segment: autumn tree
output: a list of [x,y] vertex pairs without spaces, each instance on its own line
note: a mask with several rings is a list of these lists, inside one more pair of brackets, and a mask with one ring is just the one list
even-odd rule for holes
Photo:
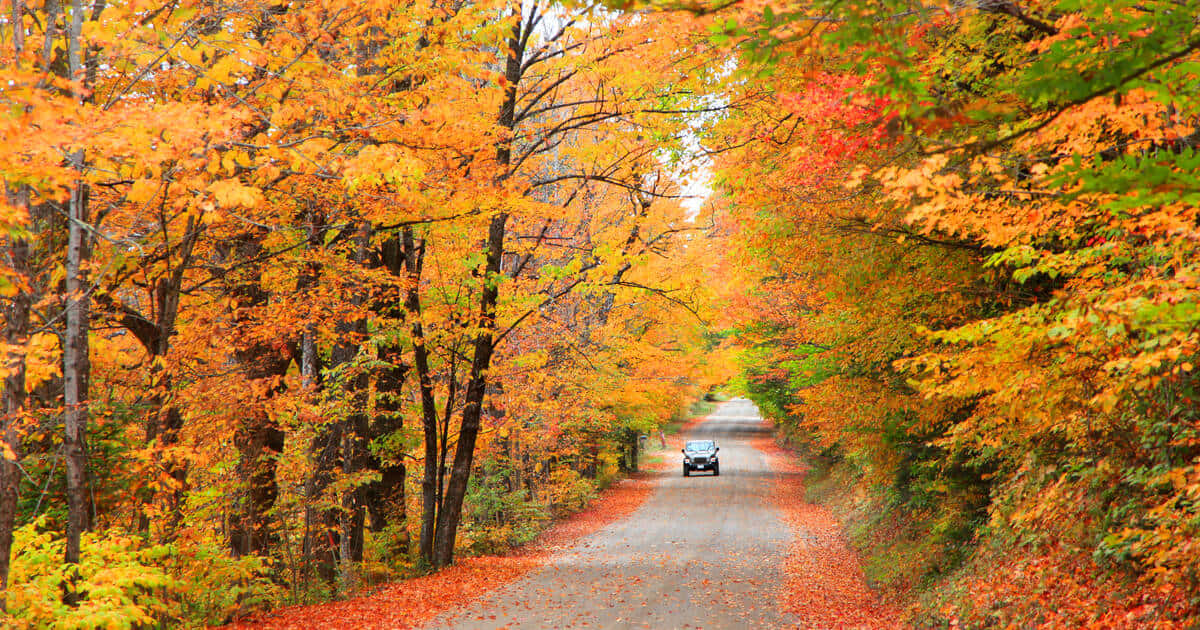
[[[1190,235],[1195,225],[1188,190],[1194,134],[1189,93],[1196,23],[1173,8],[1112,4],[981,2],[915,9],[906,3],[800,2],[769,6],[685,7],[719,17],[711,41],[737,50],[749,83],[773,86],[777,107],[717,129],[746,146],[724,158],[721,187],[733,195],[730,231],[767,240],[768,248],[743,247],[755,266],[735,298],[750,306],[741,322],[751,388],[761,402],[831,459],[846,458],[880,502],[876,510],[900,522],[929,522],[905,533],[924,544],[957,530],[945,556],[927,555],[908,574],[947,575],[934,583],[964,585],[978,595],[971,603],[941,592],[954,606],[919,614],[969,623],[1039,623],[1070,628],[1136,617],[1148,626],[1186,625],[1196,612],[1185,602],[1196,587],[1185,567],[1189,534],[1190,398],[1193,357]],[[1046,573],[1087,575],[1050,594],[1026,577]],[[1007,571],[995,571],[995,549],[1012,549],[1017,541],[1034,541]],[[1119,606],[1091,607],[1089,589],[1109,589]],[[1156,584],[1151,611],[1141,606],[1149,584]],[[1141,586],[1121,587],[1112,570]],[[1034,593],[1048,598],[1046,607],[1030,602]]]
[[[41,613],[83,619],[102,610],[73,605],[93,592],[114,592],[136,623],[150,623],[178,604],[208,624],[279,597],[279,583],[353,589],[365,561],[407,566],[410,530],[427,565],[449,564],[464,515],[481,525],[469,497],[473,473],[518,452],[524,484],[546,510],[569,509],[599,483],[635,427],[655,427],[710,380],[694,358],[708,343],[701,331],[710,295],[698,274],[710,224],[680,206],[673,159],[686,144],[686,117],[701,108],[709,75],[682,64],[695,50],[691,23],[544,4],[368,3],[345,7],[187,2],[149,9],[140,3],[16,3],[5,36],[5,137],[22,139],[0,152],[5,189],[5,444],[0,501],[0,552],[14,529],[25,544],[7,552],[24,577],[16,616],[37,625]],[[44,551],[59,546],[78,574],[65,605],[47,587]],[[109,588],[80,549],[111,551],[138,578]],[[421,520],[410,519],[407,487],[422,486]],[[558,460],[553,470],[534,471],[533,453]]]

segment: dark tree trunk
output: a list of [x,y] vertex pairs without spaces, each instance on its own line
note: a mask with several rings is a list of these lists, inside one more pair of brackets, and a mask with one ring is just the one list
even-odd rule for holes
[[[371,457],[371,465],[379,474],[379,479],[366,484],[363,489],[364,503],[370,517],[369,526],[373,532],[381,532],[391,523],[404,523],[406,517],[405,490],[406,468],[403,462],[404,453],[377,450]],[[403,428],[403,408],[401,394],[407,371],[403,363],[402,349],[398,346],[386,346],[380,349],[380,359],[390,364],[379,373],[376,384],[377,390],[381,396],[377,404],[378,419],[370,429],[371,440],[386,439]],[[401,544],[407,549],[407,540]]]
[[482,414],[483,402],[487,388],[487,373],[494,349],[495,311],[499,293],[497,277],[499,275],[503,251],[507,215],[502,213],[493,218],[490,224],[486,260],[480,296],[480,330],[473,344],[473,358],[464,399],[464,404],[454,461],[438,518],[433,560],[433,566],[448,566],[452,561],[457,528],[461,519],[462,503],[466,493]]
[[[278,488],[275,476],[277,455],[284,449],[284,433],[272,422],[264,409],[256,404],[246,418],[235,437],[240,457],[238,473],[246,487],[244,500],[238,513],[234,515],[230,536],[230,547],[235,556],[252,555],[264,555],[275,545],[277,536],[273,532],[268,514],[278,497]],[[260,371],[258,380],[266,379]]]
[[334,582],[337,569],[338,529],[337,510],[332,508],[319,508],[314,505],[325,500],[321,497],[331,483],[340,452],[342,423],[335,420],[317,434],[312,446],[312,452],[315,460],[313,473],[309,478],[305,493],[309,505],[306,509],[307,532],[304,547],[304,554],[310,564],[315,566],[317,575],[325,582]]
[[[379,472],[380,478],[365,487],[365,500],[372,532],[380,532],[392,523],[404,524],[406,517],[406,467],[403,462],[404,453],[385,452],[375,457],[373,463]],[[387,364],[379,373],[376,383],[378,395],[376,424],[372,429],[372,439],[385,439],[403,428],[403,388],[409,369],[404,360],[404,351],[401,343],[390,343],[379,347],[379,359]],[[383,266],[390,274],[403,282],[407,277],[405,266],[405,251],[403,239],[397,236],[384,241],[380,251],[380,259]],[[376,312],[398,323],[407,316],[403,303],[393,298],[376,306]],[[406,535],[400,542],[405,554],[409,543]]]
[[[313,470],[305,483],[305,529],[302,552],[306,574],[311,570],[324,582],[333,583],[337,576],[340,533],[338,511],[331,499],[322,496],[333,481],[334,471],[339,463],[344,423],[335,419],[320,427],[309,448],[313,463]],[[317,341],[317,325],[311,322],[302,334],[300,345],[300,370],[304,386],[316,392],[325,386]],[[325,222],[326,218],[311,210],[305,213],[304,219],[308,225],[307,247],[311,252],[322,248],[325,229],[317,226]],[[297,289],[302,292],[310,290],[318,285],[322,272],[321,265],[309,262],[299,277]],[[344,361],[344,348],[335,348],[331,357],[333,366]]]
[[[347,417],[331,422],[326,430],[330,435],[323,438],[326,444],[336,445],[334,458],[344,475],[353,475],[367,469],[365,394],[368,386],[366,374],[347,374],[342,382],[345,389],[341,395],[349,398],[350,413]],[[348,563],[361,561],[362,555],[364,516],[363,493],[361,488],[355,487],[344,491],[337,503],[339,507],[331,508],[321,517],[321,521],[334,526],[334,531],[326,535],[327,540],[336,541],[340,566],[346,578],[350,568]],[[331,368],[342,368],[351,371],[361,369],[351,365],[357,356],[361,338],[365,332],[365,321],[345,322],[339,329],[342,340],[334,350],[331,360]],[[332,470],[322,470],[326,485],[332,480]]]
[[424,440],[424,466],[422,482],[422,510],[419,540],[419,554],[426,562],[433,564],[433,553],[438,511],[437,486],[439,442],[438,437],[438,417],[429,364],[429,355],[421,319],[420,285],[426,244],[417,245],[411,228],[404,228],[402,236],[405,268],[408,278],[405,306],[408,315],[412,320],[411,331],[414,348],[414,367],[417,373],[422,415],[422,425]]
[[[260,285],[260,273],[256,266],[247,278],[243,278],[230,290],[239,305],[234,316],[236,337],[234,354],[251,391],[264,391],[265,399],[247,406],[244,417],[234,437],[239,453],[238,475],[245,488],[244,496],[232,515],[229,533],[230,550],[237,556],[266,554],[277,543],[269,514],[277,498],[276,461],[284,446],[285,434],[270,417],[267,410],[271,398],[283,389],[283,379],[291,362],[291,344],[283,340],[267,341],[252,333],[258,311],[267,305],[269,295]],[[262,254],[263,231],[244,235],[236,245],[237,261],[252,261]]]
[[[328,507],[318,510],[310,520],[317,524],[317,536],[311,549],[319,559],[319,572],[324,579],[329,580],[341,573],[343,584],[350,588],[353,575],[353,563],[361,562],[363,555],[366,491],[361,485],[344,491],[336,501],[320,495],[328,491],[338,467],[347,476],[369,470],[371,466],[368,445],[370,440],[366,400],[369,380],[364,368],[354,365],[367,334],[367,321],[362,317],[340,322],[337,327],[338,340],[331,354],[330,369],[342,371],[337,378],[324,380],[323,387],[337,387],[331,394],[344,398],[350,411],[346,417],[333,420],[319,432],[314,444],[317,457],[317,466],[310,484],[310,500],[322,501]],[[364,222],[358,225],[352,261],[361,266],[365,265],[370,237],[370,226]],[[349,300],[358,307],[366,302],[365,291],[360,291]]]
[[[462,504],[468,486],[487,388],[487,374],[495,347],[496,307],[499,295],[499,278],[505,245],[507,213],[499,213],[490,220],[485,250],[486,262],[478,278],[481,286],[478,315],[478,332],[472,344],[472,361],[468,375],[453,466],[437,518],[432,560],[433,566],[442,567],[452,563],[457,529],[461,520]],[[509,130],[515,129],[518,87],[522,78],[525,47],[534,22],[532,14],[527,22],[519,11],[508,44],[505,73],[508,85],[498,118],[499,125]],[[507,166],[512,162],[511,140],[507,139],[498,144],[496,157],[498,165]]]
[[[22,450],[20,426],[24,413],[26,393],[24,352],[16,349],[24,348],[28,336],[32,298],[28,286],[30,279],[30,242],[14,237],[8,244],[8,264],[12,282],[17,285],[17,291],[4,309],[5,342],[12,351],[3,359],[7,375],[4,380],[0,427],[0,438],[11,453],[0,454],[0,616],[4,615],[13,535],[21,474],[18,464]],[[11,205],[21,207],[28,206],[28,190],[22,189],[9,196]]]
[[[187,489],[188,461],[170,450],[178,445],[184,422],[182,412],[172,401],[173,378],[170,372],[163,370],[156,384],[154,400],[155,413],[147,422],[155,423],[159,447],[157,455],[160,464],[172,481],[172,486],[164,494],[169,520],[164,529],[169,540],[178,529],[183,519],[182,507]],[[157,311],[155,315],[156,339],[152,346],[152,356],[166,358],[170,350],[179,310],[185,273],[191,266],[194,249],[203,228],[195,217],[189,216],[186,230],[178,249],[178,258],[170,274],[159,280],[155,287]]]

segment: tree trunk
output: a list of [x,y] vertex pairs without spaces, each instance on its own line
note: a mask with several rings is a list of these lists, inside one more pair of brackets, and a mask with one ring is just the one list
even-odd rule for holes
[[163,528],[167,539],[172,538],[182,521],[182,506],[187,486],[187,459],[169,451],[178,444],[184,416],[172,401],[173,377],[162,362],[169,354],[178,316],[185,272],[190,269],[194,250],[204,226],[194,217],[189,217],[184,235],[178,247],[176,261],[171,262],[171,248],[167,249],[167,275],[158,277],[153,286],[153,293],[147,301],[155,310],[148,316],[112,296],[116,288],[100,292],[95,299],[96,314],[122,326],[136,338],[147,353],[152,375],[152,383],[148,401],[149,411],[144,421],[145,444],[156,447],[152,455],[156,464],[163,469],[172,480],[165,492],[151,484],[139,495],[144,505],[138,517],[138,530],[149,532],[151,505],[159,501],[169,516]]
[[[168,539],[172,538],[182,523],[183,515],[182,507],[187,489],[188,460],[169,450],[178,445],[184,422],[183,415],[172,399],[173,378],[171,373],[164,368],[156,384],[154,405],[156,412],[148,421],[157,423],[159,450],[159,461],[172,481],[172,487],[165,492],[165,502],[169,519],[164,528]],[[152,353],[154,357],[166,358],[170,352],[180,305],[185,272],[190,268],[195,247],[204,226],[193,216],[189,216],[186,231],[178,249],[179,254],[174,268],[168,277],[159,279],[155,287],[157,310],[155,314],[156,337]]]
[[[87,459],[85,442],[88,420],[88,389],[90,372],[89,353],[90,312],[90,287],[88,282],[86,265],[89,258],[88,211],[88,195],[86,185],[79,181],[72,192],[68,210],[68,240],[65,287],[67,303],[65,309],[66,328],[63,343],[64,421],[64,444],[67,478],[67,497],[68,509],[64,563],[77,564],[80,558],[80,539],[82,532],[89,528],[89,501]],[[68,584],[65,600],[70,604],[76,604],[76,595]],[[76,165],[82,164],[82,156],[77,154]]]
[[[4,615],[13,535],[21,474],[18,464],[22,452],[20,425],[23,417],[25,401],[25,348],[29,327],[31,302],[29,270],[30,247],[28,241],[14,237],[8,244],[8,264],[11,281],[17,285],[17,291],[4,310],[5,341],[10,352],[4,358],[7,375],[4,380],[0,427],[0,451],[7,447],[7,452],[0,453],[0,616]],[[11,206],[20,207],[28,206],[28,191],[23,188],[10,196]]]
[[[449,480],[437,518],[432,564],[437,567],[448,566],[452,561],[457,530],[461,517],[462,503],[466,493],[487,389],[487,376],[495,346],[496,310],[499,293],[499,278],[505,246],[507,214],[502,212],[491,218],[486,245],[486,261],[480,277],[479,330],[472,345],[472,361],[468,377],[455,456]],[[534,28],[534,19],[527,21],[519,10],[509,39],[504,76],[508,83],[498,120],[500,126],[511,131],[515,128],[518,87],[522,77],[525,46],[528,39],[526,29]],[[497,146],[497,164],[508,167],[512,157],[511,134]]]
[[[228,541],[234,555],[264,555],[275,545],[276,537],[271,528],[270,512],[278,495],[278,488],[275,476],[277,457],[284,447],[285,434],[270,417],[267,411],[271,399],[284,388],[283,379],[291,362],[290,344],[285,342],[258,340],[251,330],[258,310],[267,305],[269,294],[261,287],[259,271],[255,268],[248,277],[240,280],[230,292],[237,300],[238,307],[234,317],[235,328],[234,355],[241,368],[250,390],[261,392],[262,399],[247,406],[245,418],[236,432],[235,440],[239,453],[238,475],[246,490],[231,519]],[[264,232],[253,232],[242,237],[237,244],[237,258],[242,261],[253,260],[261,255]],[[241,342],[244,335],[256,340],[247,343]]]
[[461,519],[462,503],[466,493],[482,414],[482,406],[487,387],[487,373],[494,349],[495,311],[499,293],[498,280],[503,252],[507,214],[501,213],[490,221],[486,263],[483,276],[479,310],[480,328],[473,345],[473,358],[464,399],[464,405],[454,461],[438,518],[433,560],[433,566],[448,566],[452,561],[457,528]]
[[306,485],[306,538],[304,544],[304,554],[307,560],[316,567],[316,573],[323,581],[330,583],[335,579],[337,568],[337,554],[338,522],[335,509],[316,507],[323,500],[322,495],[332,482],[342,438],[341,433],[342,423],[335,420],[317,435],[311,447],[314,459],[314,470]]
[[[406,467],[403,461],[404,453],[385,452],[374,457],[374,463],[380,474],[380,479],[367,485],[365,495],[366,506],[370,519],[369,526],[373,532],[381,532],[391,523],[404,524],[406,517]],[[372,429],[372,439],[385,438],[403,429],[403,390],[409,367],[405,365],[403,347],[399,342],[381,345],[378,358],[387,364],[378,375],[376,385],[378,395],[376,424]],[[390,274],[403,282],[407,276],[405,269],[405,249],[402,237],[391,237],[381,245],[380,261]],[[398,322],[407,316],[403,303],[391,299],[375,308],[378,313]],[[407,553],[409,542],[406,528],[402,528],[402,538],[399,542],[403,548],[402,553]]]
[[[309,448],[314,467],[305,484],[305,530],[302,548],[306,576],[313,567],[318,578],[331,585],[337,578],[339,527],[338,510],[322,504],[330,501],[322,496],[333,481],[333,475],[339,461],[343,423],[336,419],[319,428]],[[309,323],[302,334],[300,345],[300,372],[304,386],[317,394],[326,385],[321,373],[322,368],[317,340],[318,329],[316,323]],[[307,210],[304,217],[307,224],[307,249],[313,252],[323,247],[324,229],[318,225],[325,223],[325,217],[312,210]],[[317,287],[323,270],[318,262],[308,262],[301,273],[297,285],[298,290],[304,292]],[[335,348],[331,358],[334,365],[345,361],[341,354],[344,348]]]
[[[79,177],[72,189],[68,205],[68,240],[65,287],[67,304],[65,314],[66,331],[63,340],[64,419],[64,444],[67,478],[67,494],[68,510],[64,560],[65,564],[78,564],[80,559],[80,539],[83,531],[89,528],[88,473],[85,441],[88,421],[90,304],[91,298],[87,266],[90,256],[88,188],[83,179],[85,156],[81,150],[68,157]],[[67,78],[77,81],[85,80],[82,53],[82,27],[84,20],[83,0],[73,0],[67,34]],[[78,604],[78,594],[69,582],[65,587],[64,601],[71,606]],[[73,92],[76,100],[82,102],[86,99],[86,86]]]
[[439,443],[438,436],[438,417],[429,364],[429,356],[423,329],[420,294],[420,286],[425,248],[424,241],[418,248],[411,228],[404,228],[402,235],[405,267],[408,277],[405,306],[408,316],[412,318],[411,331],[414,348],[414,364],[417,374],[422,413],[422,425],[424,440],[424,468],[422,482],[422,510],[419,540],[419,552],[422,559],[433,566],[434,557],[433,553],[438,511],[437,483]]
[[[273,547],[276,540],[268,514],[278,496],[278,488],[275,476],[277,455],[284,449],[285,434],[272,422],[263,406],[255,405],[235,436],[240,457],[238,473],[246,487],[245,496],[240,509],[234,517],[229,538],[230,548],[235,556],[254,555],[264,555]],[[259,376],[258,381],[266,380],[266,376]]]
[[[352,476],[370,467],[368,448],[369,436],[366,399],[369,381],[363,368],[355,365],[367,332],[367,322],[363,317],[341,321],[337,326],[338,340],[332,352],[330,368],[341,373],[325,382],[323,386],[336,388],[328,393],[346,400],[347,416],[337,418],[321,429],[313,445],[317,453],[317,465],[310,488],[310,500],[320,501],[329,506],[313,515],[311,521],[318,524],[317,536],[312,549],[321,560],[320,569],[323,578],[328,579],[340,573],[342,586],[348,590],[354,587],[355,564],[362,561],[365,517],[364,488],[356,486],[343,490],[336,503],[321,495],[331,486],[337,468],[343,475]],[[366,264],[371,228],[365,221],[357,226],[352,261],[361,267]],[[349,299],[354,306],[365,304],[365,293],[360,291]]]

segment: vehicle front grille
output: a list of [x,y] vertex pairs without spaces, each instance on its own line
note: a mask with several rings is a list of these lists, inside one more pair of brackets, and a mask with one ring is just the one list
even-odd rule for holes
[[708,459],[705,457],[696,457],[692,460],[694,464],[707,464]]

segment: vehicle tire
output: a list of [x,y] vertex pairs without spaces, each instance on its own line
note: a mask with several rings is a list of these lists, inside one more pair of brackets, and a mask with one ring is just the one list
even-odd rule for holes
[[719,471],[719,464],[713,467],[713,472],[714,476],[719,476],[720,472]]
[[683,466],[683,476],[685,477],[689,477],[690,475],[690,471],[689,467],[685,464]]

